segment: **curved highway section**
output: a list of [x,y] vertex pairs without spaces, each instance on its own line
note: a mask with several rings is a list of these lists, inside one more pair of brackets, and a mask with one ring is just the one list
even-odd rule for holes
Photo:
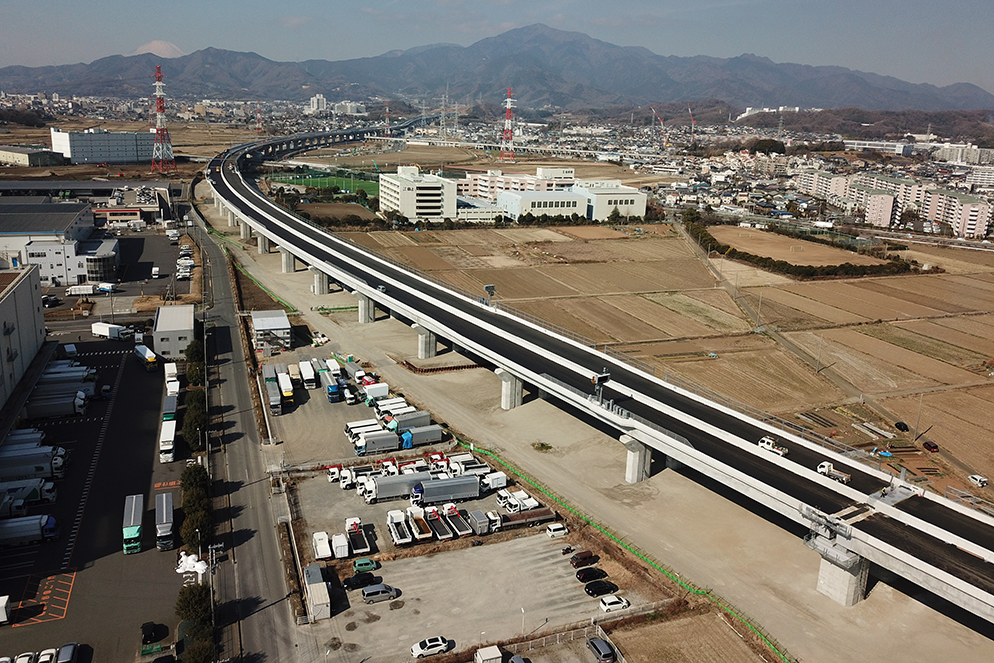
[[[279,157],[325,145],[357,139],[376,130],[315,133],[236,147],[214,159],[206,171],[217,201],[257,233],[361,296],[365,296],[473,352],[485,360],[612,425],[622,432],[812,529],[805,543],[843,570],[867,560],[880,565],[994,623],[994,520],[969,508],[922,491],[883,472],[868,467],[720,405],[693,395],[572,339],[566,338],[432,281],[319,228],[275,205],[240,173],[247,161]],[[785,439],[791,452],[785,458],[759,449],[755,442],[768,433]],[[852,476],[845,486],[817,473],[815,469],[825,459]],[[611,406],[600,405],[593,397],[592,378],[607,368],[611,374],[603,395]]]

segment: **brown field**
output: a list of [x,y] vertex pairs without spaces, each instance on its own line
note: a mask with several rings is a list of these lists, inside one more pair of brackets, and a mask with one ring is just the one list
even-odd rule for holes
[[629,237],[624,233],[614,229],[601,226],[578,226],[574,227],[560,228],[560,232],[582,240],[622,239]]
[[608,301],[598,298],[567,298],[554,301],[557,307],[601,331],[603,336],[594,336],[599,340],[604,336],[608,336],[608,341],[617,341],[628,342],[645,339],[660,338],[664,336],[657,328],[644,322],[635,316],[629,315]]
[[380,250],[384,245],[377,239],[378,233],[352,232],[336,233],[341,237],[372,250]]
[[866,325],[858,328],[861,333],[947,364],[971,370],[978,370],[985,358],[984,354],[975,352],[965,347],[956,345],[927,335],[918,333],[899,323],[889,324]]
[[650,299],[682,317],[683,335],[692,335],[693,322],[710,331],[701,334],[716,333],[738,333],[750,330],[753,325],[739,311],[731,312],[714,307],[692,296],[705,291],[692,291],[684,293],[650,295]]
[[650,623],[616,629],[611,632],[610,636],[631,663],[711,663],[715,661],[726,663],[754,663],[761,659],[719,613],[707,613],[655,623]]
[[376,215],[368,209],[358,204],[336,203],[305,203],[298,206],[299,211],[305,212],[314,217],[330,217],[341,218],[350,215],[354,215],[366,220],[376,219]]
[[[488,263],[484,258],[491,257],[489,253],[483,252],[475,252],[469,251],[466,247],[454,246],[433,246],[430,250],[436,255],[445,260],[453,269],[484,269],[495,266]],[[518,266],[525,266],[525,264],[517,260]]]
[[722,243],[727,244],[739,250],[799,265],[832,265],[846,263],[862,265],[884,264],[886,261],[837,248],[752,228],[744,228],[736,226],[711,226],[708,230],[715,239]]
[[543,297],[558,297],[578,294],[577,290],[533,268],[515,270],[499,270],[495,269],[479,270],[468,270],[468,274],[480,282],[482,292],[482,284],[495,284],[497,297],[502,300],[510,300]]
[[452,265],[437,255],[431,248],[418,246],[403,247],[391,248],[384,251],[385,254],[401,262],[411,265],[417,269],[424,271],[431,271],[453,269]]
[[966,333],[994,343],[994,315],[983,315],[979,316],[974,316],[954,318],[945,318],[934,321],[937,325],[961,331]]
[[[532,300],[530,301],[517,301],[509,304],[514,308],[539,318],[549,323],[568,329],[573,332],[594,340],[598,343],[606,343],[614,340],[607,332],[591,324],[584,315],[575,315],[561,307],[558,303],[565,300]],[[482,285],[478,289],[482,293]]]

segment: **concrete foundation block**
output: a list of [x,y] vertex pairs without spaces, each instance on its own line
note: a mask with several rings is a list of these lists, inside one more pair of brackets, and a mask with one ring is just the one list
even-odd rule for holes
[[308,268],[314,275],[314,282],[313,291],[315,295],[325,295],[329,293],[329,279],[327,275],[319,269],[313,266]]
[[648,478],[650,473],[651,461],[651,449],[643,443],[628,435],[621,435],[620,440],[627,450],[626,473],[626,482],[630,484],[635,484]]
[[418,345],[418,359],[428,359],[437,356],[437,338],[434,333],[417,324],[411,326],[419,334]]
[[523,381],[504,369],[499,368],[494,371],[502,381],[501,396],[501,409],[508,410],[521,406],[523,399]]
[[869,561],[861,557],[858,562],[849,568],[843,568],[822,557],[817,584],[817,591],[848,607],[862,601],[865,596],[869,567]]

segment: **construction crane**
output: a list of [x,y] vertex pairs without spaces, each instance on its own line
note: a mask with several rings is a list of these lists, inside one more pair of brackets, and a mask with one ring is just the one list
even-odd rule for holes
[[650,107],[655,117],[659,122],[662,131],[663,137],[663,141],[664,147],[669,147],[668,137],[665,125],[663,120],[654,109],[655,108]]
[[383,174],[382,173],[375,160],[372,160],[372,162],[377,173]]

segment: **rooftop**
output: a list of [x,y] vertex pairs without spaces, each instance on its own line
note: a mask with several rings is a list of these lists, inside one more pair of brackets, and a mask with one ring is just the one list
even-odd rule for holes
[[290,329],[290,323],[285,311],[281,310],[272,310],[270,311],[252,311],[251,314],[253,326],[256,331],[279,330],[285,330]]
[[193,329],[194,325],[194,305],[190,304],[186,305],[161,306],[157,308],[154,325],[154,333],[177,331],[187,331]]
[[13,235],[35,233],[53,233],[66,232],[83,212],[90,208],[87,203],[43,203],[41,204],[22,204],[0,205],[0,234]]

